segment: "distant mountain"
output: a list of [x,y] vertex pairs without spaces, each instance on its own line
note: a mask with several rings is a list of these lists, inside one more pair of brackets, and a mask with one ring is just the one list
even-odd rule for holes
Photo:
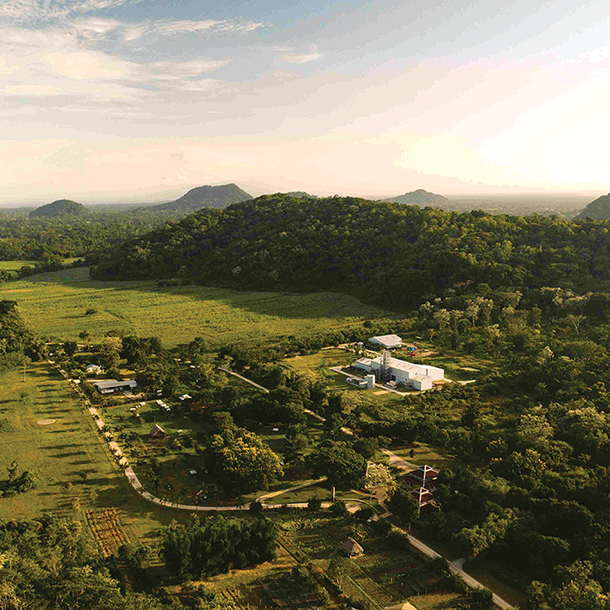
[[409,205],[430,206],[441,206],[450,204],[450,200],[443,196],[426,191],[422,189],[416,190],[397,197],[386,199],[384,201]]
[[216,208],[221,209],[226,207],[231,204],[253,199],[251,195],[244,191],[234,184],[228,184],[219,186],[204,186],[193,188],[184,195],[175,201],[155,206],[152,209],[156,211],[179,211],[192,212],[204,208]]
[[574,218],[581,219],[589,218],[597,220],[603,220],[610,219],[610,192],[608,195],[602,196],[587,205],[585,209],[577,216]]
[[71,200],[61,199],[42,206],[30,212],[30,217],[37,217],[56,218],[68,216],[81,216],[87,213],[86,208],[81,204]]

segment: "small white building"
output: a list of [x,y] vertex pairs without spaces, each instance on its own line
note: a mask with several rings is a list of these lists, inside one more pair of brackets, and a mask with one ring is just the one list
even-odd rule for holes
[[369,339],[369,342],[375,345],[379,345],[385,349],[397,349],[402,347],[402,338],[393,334],[389,334],[391,335],[376,336]]
[[89,364],[85,369],[86,373],[100,375],[103,371],[103,370],[101,366],[97,364]]
[[[388,381],[394,381],[398,384],[408,385],[417,390],[424,390],[431,389],[434,381],[439,381],[444,379],[444,370],[440,368],[427,365],[419,365],[395,358],[389,357],[387,362],[389,371],[389,376]],[[383,356],[372,359],[368,358],[361,358],[354,363],[354,367],[377,376],[381,376]]]

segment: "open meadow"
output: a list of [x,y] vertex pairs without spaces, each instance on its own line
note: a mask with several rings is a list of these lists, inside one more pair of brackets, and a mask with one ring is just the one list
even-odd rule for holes
[[0,261],[0,271],[14,272],[19,270],[24,266],[33,266],[36,261],[22,260],[13,260],[11,261]]
[[207,339],[211,346],[280,337],[303,332],[344,328],[365,318],[379,317],[386,312],[363,304],[354,297],[337,293],[302,294],[263,292],[244,292],[194,285],[159,288],[155,281],[110,282],[90,281],[86,267],[33,276],[22,281],[5,283],[0,286],[0,299],[17,300],[21,314],[33,330],[42,336],[76,340],[81,331],[89,331],[95,339],[100,339],[110,330],[119,328],[128,334],[160,337],[166,345],[173,346],[200,337]]
[[80,403],[78,396],[54,367],[50,364],[38,363],[28,367],[24,382],[22,369],[0,373],[0,431],[2,443],[0,454],[0,482],[8,478],[8,467],[14,462],[18,463],[18,473],[27,470],[33,471],[39,480],[38,488],[26,492],[0,497],[0,521],[17,517],[34,519],[44,514],[53,514],[76,517],[90,522],[110,510],[118,509],[118,529],[129,539],[150,543],[156,531],[174,518],[183,518],[179,511],[167,510],[155,506],[140,498],[129,485],[122,471],[108,452],[107,445],[96,433],[93,421]]

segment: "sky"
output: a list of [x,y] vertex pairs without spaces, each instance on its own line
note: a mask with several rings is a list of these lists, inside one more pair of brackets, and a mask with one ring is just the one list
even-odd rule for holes
[[43,203],[66,197],[80,202],[169,200],[195,186],[233,182],[253,194],[298,190],[320,195],[394,196],[420,188],[443,194],[580,193],[598,196],[608,192],[610,161],[610,14],[606,0],[578,3],[571,0],[493,2],[489,0],[182,0],[0,0],[0,204]]

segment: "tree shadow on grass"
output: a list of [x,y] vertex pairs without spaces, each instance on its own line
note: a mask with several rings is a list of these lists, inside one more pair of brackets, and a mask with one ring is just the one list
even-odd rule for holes
[[63,458],[72,457],[80,455],[86,455],[85,451],[79,450],[80,451],[62,452],[60,451],[59,453],[51,454],[47,457],[54,458]]
[[[341,292],[323,291],[300,292],[226,289],[218,287],[193,285],[159,288],[155,280],[129,281],[87,281],[82,269],[77,280],[70,280],[64,271],[33,276],[26,281],[31,283],[42,282],[56,284],[68,284],[72,289],[93,292],[99,289],[110,290],[118,292],[143,293],[149,295],[167,295],[195,301],[215,301],[231,308],[265,316],[275,316],[291,319],[308,319],[321,317],[338,319],[346,317],[373,317],[381,308],[361,303],[358,298]],[[87,320],[92,318],[71,315],[66,317]],[[391,316],[391,312],[384,312]]]

